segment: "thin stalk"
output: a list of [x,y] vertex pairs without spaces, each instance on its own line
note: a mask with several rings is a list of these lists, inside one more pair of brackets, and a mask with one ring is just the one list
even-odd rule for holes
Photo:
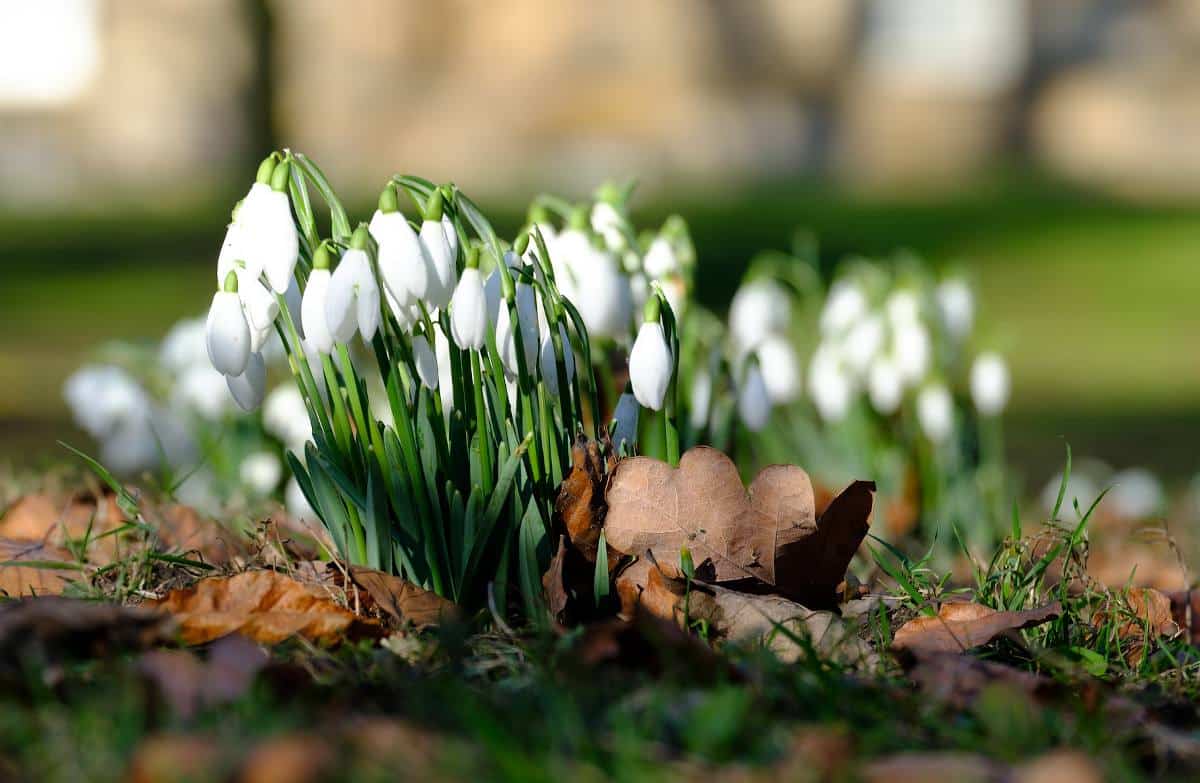
[[478,435],[482,486],[485,496],[490,496],[494,487],[494,480],[492,464],[492,444],[489,431],[486,408],[484,401],[484,391],[480,365],[480,358],[477,352],[469,352],[475,403],[475,424]]

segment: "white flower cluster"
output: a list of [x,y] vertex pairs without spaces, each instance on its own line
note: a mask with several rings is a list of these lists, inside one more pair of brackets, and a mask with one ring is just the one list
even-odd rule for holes
[[[732,338],[735,366],[740,368],[741,382],[738,388],[738,409],[740,418],[747,428],[756,432],[767,425],[772,407],[789,404],[797,399],[802,391],[800,360],[788,333],[791,325],[792,311],[790,296],[779,284],[768,278],[758,278],[746,283],[736,293],[731,303],[729,315],[729,331]],[[711,394],[711,378],[705,371],[693,379],[693,404],[707,401]],[[707,414],[696,412],[694,421],[703,421]]]

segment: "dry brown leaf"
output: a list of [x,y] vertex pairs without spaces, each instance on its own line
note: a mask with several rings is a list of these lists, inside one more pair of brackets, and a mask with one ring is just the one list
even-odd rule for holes
[[[600,534],[604,524],[606,510],[605,491],[609,475],[616,463],[615,458],[602,456],[599,443],[580,435],[572,447],[572,468],[561,484],[555,503],[556,521],[560,521],[569,542],[590,564],[596,561]],[[610,565],[615,565],[616,558],[610,558]]]
[[630,563],[616,575],[615,586],[620,604],[620,616],[627,620],[632,619],[637,609],[641,599],[641,595],[648,583],[650,571],[655,567],[647,558],[643,557]]
[[384,631],[378,622],[361,618],[336,604],[325,589],[300,582],[286,575],[271,571],[250,571],[230,577],[212,577],[201,580],[191,587],[174,591],[155,605],[175,615],[179,622],[183,641],[188,644],[200,644],[236,632],[261,643],[273,644],[295,635],[323,644],[331,644],[346,640],[381,637]]
[[71,541],[80,541],[90,535],[92,542],[87,554],[90,561],[99,564],[109,563],[116,557],[119,545],[116,536],[99,536],[118,527],[126,521],[112,493],[104,493],[98,496],[87,492],[79,492],[63,503],[45,494],[26,495],[17,500],[0,520],[0,535],[9,538],[42,541],[61,548]]
[[563,568],[566,555],[566,539],[560,535],[555,554],[546,572],[542,577],[544,595],[549,613],[556,622],[563,622],[569,598],[563,579]]
[[207,660],[202,660],[192,652],[178,650],[156,650],[143,654],[138,662],[138,670],[158,691],[162,699],[177,717],[186,720],[194,716],[200,709],[231,702],[247,691],[258,673],[268,662],[269,657],[260,646],[240,635],[234,634],[217,640],[207,649]]
[[[1120,639],[1142,639],[1148,631],[1151,639],[1174,636],[1180,629],[1173,618],[1171,597],[1153,588],[1135,588],[1124,592],[1122,597],[1127,605],[1128,613],[1117,615],[1118,625],[1117,634]],[[1107,612],[1100,611],[1093,618],[1093,624],[1098,627],[1107,621]]]
[[1103,772],[1093,760],[1080,751],[1064,749],[1059,749],[1017,766],[1013,771],[1012,779],[1013,783],[1102,783],[1105,779]]
[[955,602],[943,604],[936,617],[920,617],[909,621],[896,631],[892,644],[893,649],[920,653],[931,652],[963,652],[988,643],[1005,632],[1031,627],[1058,618],[1062,612],[1061,604],[1056,601],[1044,607],[1020,611],[998,611],[973,602]]
[[[60,595],[70,581],[81,578],[76,560],[68,551],[37,541],[4,539],[0,540],[0,594],[15,597],[35,595]],[[55,564],[62,564],[62,569]]]
[[354,584],[366,591],[377,606],[400,623],[410,623],[418,628],[431,627],[460,619],[461,613],[459,607],[447,599],[398,577],[373,569],[351,566],[349,570]]
[[998,783],[1004,779],[1007,771],[1004,766],[981,755],[956,752],[937,753],[929,752],[908,752],[882,758],[869,763],[861,769],[861,779],[867,783],[927,783],[931,781],[944,781],[955,783]]
[[17,664],[32,655],[48,659],[84,657],[101,658],[116,650],[142,649],[168,638],[171,622],[169,617],[147,609],[51,596],[0,603],[0,664]]
[[684,454],[677,469],[657,460],[641,457],[623,460],[617,465],[607,493],[608,508],[605,525],[609,545],[624,554],[641,556],[648,549],[662,562],[673,562],[686,545],[705,581],[720,584],[757,583],[756,593],[765,585],[790,598],[818,608],[836,605],[836,589],[866,532],[873,499],[873,482],[856,482],[832,501],[818,520],[811,481],[805,472],[796,466],[775,465],[762,470],[746,490],[734,465],[723,453],[707,447],[695,447]]
[[995,662],[949,652],[908,655],[904,660],[908,676],[923,694],[938,702],[961,710],[970,707],[986,688],[998,683],[1032,697],[1044,695],[1055,687],[1055,682],[1049,678],[1021,670]]
[[236,557],[249,554],[248,542],[243,536],[227,529],[214,520],[202,516],[193,508],[180,504],[170,504],[158,510],[157,534],[161,544],[167,548],[191,555],[197,555],[206,563],[217,565],[227,564]]

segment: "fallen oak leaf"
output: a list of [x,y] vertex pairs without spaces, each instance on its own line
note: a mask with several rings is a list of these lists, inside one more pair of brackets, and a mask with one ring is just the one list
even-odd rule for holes
[[211,518],[203,517],[192,507],[180,504],[171,504],[156,510],[156,531],[160,544],[167,548],[190,554],[195,553],[206,563],[216,565],[227,564],[237,557],[247,555],[250,551],[244,536],[227,529]]
[[461,619],[461,609],[449,600],[399,577],[373,569],[351,566],[348,571],[354,584],[365,591],[379,608],[401,623],[410,623],[420,629],[439,625]]
[[59,595],[79,574],[80,564],[69,552],[41,541],[17,540],[0,538],[0,594],[15,597],[42,595]]
[[21,497],[7,510],[0,522],[0,536],[33,541],[44,541],[54,546],[63,547],[88,539],[87,554],[88,560],[101,565],[109,563],[117,556],[119,543],[114,535],[104,535],[118,529],[126,520],[114,494],[107,492],[96,495],[86,491],[73,494],[66,503],[60,503],[47,494],[30,494]]
[[1165,594],[1153,588],[1135,588],[1116,593],[1109,605],[1095,612],[1092,618],[1092,626],[1103,633],[1106,629],[1115,636],[1115,641],[1124,648],[1124,656],[1127,662],[1135,666],[1139,664],[1145,652],[1146,646],[1161,638],[1172,638],[1181,632],[1181,628],[1174,620],[1171,599]]
[[[606,488],[609,476],[617,463],[611,453],[606,457],[602,455],[599,442],[580,435],[572,446],[572,467],[562,482],[555,500],[555,515],[570,543],[590,563],[596,562],[600,535],[603,528],[607,509],[606,500]],[[610,562],[615,564],[616,558],[610,558]]]
[[1000,611],[972,602],[945,602],[935,617],[918,617],[906,623],[897,630],[892,641],[892,649],[914,652],[963,652],[988,643],[1004,633],[1035,626],[1057,618],[1062,614],[1062,605],[1056,601],[1046,606],[1022,611]]
[[179,622],[182,640],[191,645],[204,643],[235,632],[261,643],[274,644],[297,634],[316,643],[327,644],[364,638],[379,638],[385,634],[377,621],[362,618],[336,604],[325,589],[297,581],[286,575],[271,571],[249,571],[230,577],[208,577],[187,588],[172,591],[166,598],[151,604],[174,615]]

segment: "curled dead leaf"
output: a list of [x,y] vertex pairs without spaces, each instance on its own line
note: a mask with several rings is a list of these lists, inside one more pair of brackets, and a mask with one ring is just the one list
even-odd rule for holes
[[1044,607],[1020,611],[1000,611],[972,602],[953,602],[943,604],[936,616],[914,618],[898,629],[893,638],[892,649],[916,652],[963,652],[988,643],[1004,633],[1035,626],[1059,617],[1062,612],[1061,604],[1056,601]]
[[762,470],[747,489],[743,486],[735,464],[721,452],[707,447],[695,447],[683,455],[678,468],[644,456],[619,461],[608,488],[605,526],[608,543],[621,554],[640,555],[649,549],[662,562],[674,562],[686,546],[697,564],[707,563],[706,581],[718,584],[753,582],[770,586],[790,598],[802,598],[810,604],[834,604],[835,589],[866,532],[872,502],[873,482],[857,482],[837,497],[818,521],[811,481],[805,472],[796,466],[775,465]]
[[12,597],[39,595],[60,595],[71,581],[80,578],[79,565],[74,557],[67,551],[40,541],[18,540],[3,538],[0,542],[0,594]]
[[302,583],[286,575],[271,571],[250,571],[230,577],[212,577],[201,580],[191,587],[174,591],[154,605],[174,615],[178,620],[183,641],[187,644],[200,644],[236,632],[261,643],[272,644],[297,635],[321,644],[335,644],[341,641],[383,637],[383,628],[378,622],[361,618],[335,603],[328,590],[315,585]]
[[[600,443],[580,435],[572,446],[572,468],[561,484],[555,503],[556,522],[560,522],[571,546],[575,549],[590,563],[596,562],[600,534],[603,528],[606,512],[605,491],[609,476],[617,461],[610,455],[606,457],[601,452]],[[610,563],[615,563],[615,559],[610,559]]]
[[376,606],[400,623],[412,624],[418,628],[432,627],[461,619],[461,610],[456,604],[430,591],[413,584],[399,577],[373,569],[351,566],[349,572],[353,583],[368,594]]
[[566,555],[566,539],[560,536],[555,554],[546,572],[542,577],[543,590],[547,608],[552,618],[557,622],[562,622],[569,598],[564,582],[563,568]]

